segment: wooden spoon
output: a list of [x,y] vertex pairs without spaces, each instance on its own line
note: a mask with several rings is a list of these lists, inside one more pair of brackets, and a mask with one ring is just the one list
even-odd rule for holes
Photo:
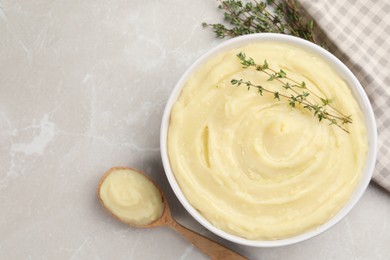
[[[159,186],[144,173],[134,169],[126,167],[113,167],[106,172],[102,177],[98,185],[98,196],[101,203],[106,210],[114,217],[120,221],[128,225],[138,227],[146,228],[150,228],[160,226],[167,226],[173,229],[182,235],[200,250],[212,259],[248,259],[225,247],[218,243],[213,241],[208,238],[188,229],[175,221],[171,214],[167,201]],[[162,201],[164,205],[164,209],[162,215],[157,219],[151,223],[146,225],[136,225],[122,219],[113,213],[104,203],[102,199],[100,194],[101,186],[108,175],[118,170],[128,170],[142,174],[160,191]]]

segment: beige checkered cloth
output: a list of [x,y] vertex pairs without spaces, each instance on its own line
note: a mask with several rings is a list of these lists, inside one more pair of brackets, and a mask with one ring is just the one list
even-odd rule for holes
[[330,51],[340,58],[354,73],[360,81],[369,97],[373,107],[376,118],[378,129],[378,155],[376,167],[373,180],[390,192],[390,0],[300,0],[301,5],[315,21],[323,31],[330,46]]

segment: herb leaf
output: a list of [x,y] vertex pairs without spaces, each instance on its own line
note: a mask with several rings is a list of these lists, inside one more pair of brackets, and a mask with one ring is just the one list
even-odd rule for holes
[[[240,52],[237,56],[244,68],[248,68],[252,67],[257,71],[261,72],[269,76],[268,81],[277,81],[287,91],[291,92],[291,95],[285,94],[266,88],[263,86],[254,84],[250,81],[245,81],[242,79],[232,79],[231,84],[238,87],[242,84],[246,86],[249,91],[252,88],[257,88],[259,94],[262,96],[264,92],[267,93],[272,94],[274,98],[279,101],[283,98],[287,101],[288,105],[294,108],[301,107],[313,113],[313,114],[319,121],[326,120],[328,121],[330,125],[336,125],[344,131],[349,133],[347,129],[342,125],[352,123],[352,119],[351,115],[346,116],[331,105],[331,100],[317,95],[309,89],[307,85],[304,81],[300,83],[289,77],[285,71],[281,70],[277,71],[271,68],[265,60],[264,65],[259,65],[251,58],[246,57],[245,53]],[[314,103],[307,98],[312,94],[313,98],[319,100],[319,103]],[[333,112],[328,112],[330,110]]]
[[218,8],[223,10],[224,20],[233,27],[228,27],[219,23],[203,23],[203,27],[211,27],[218,38],[233,37],[248,34],[266,32],[289,34],[295,36],[317,43],[317,41],[313,33],[315,25],[313,19],[305,19],[296,0],[270,0],[262,1],[254,0],[250,1],[232,0],[218,0],[219,4]]

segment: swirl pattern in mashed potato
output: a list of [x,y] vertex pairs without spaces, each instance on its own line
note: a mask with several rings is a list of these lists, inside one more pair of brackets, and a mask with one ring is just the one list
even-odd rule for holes
[[[210,222],[217,227],[229,233],[253,240],[265,240],[280,239],[303,233],[324,223],[337,213],[348,200],[361,176],[366,157],[368,145],[362,112],[347,85],[330,66],[318,56],[293,46],[271,42],[264,42],[249,45],[222,53],[212,58],[190,76],[172,109],[168,134],[168,153],[171,166],[176,179],[188,201]],[[286,100],[276,101],[272,95],[265,94],[259,97],[257,90],[231,86],[231,79],[244,79],[271,89],[283,91],[277,81],[267,81],[267,76],[255,70],[243,68],[235,55],[240,52],[245,52],[247,56],[261,63],[265,60],[276,70],[283,69],[289,77],[293,78],[299,82],[304,81],[315,94],[334,100],[332,105],[346,114],[352,115],[353,123],[345,126],[349,134],[339,128],[324,121],[320,122],[308,110],[301,108],[291,108]]]

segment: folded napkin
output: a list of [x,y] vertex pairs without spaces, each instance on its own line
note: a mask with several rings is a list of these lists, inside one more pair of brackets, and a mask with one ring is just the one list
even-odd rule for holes
[[319,37],[325,39],[330,51],[346,64],[357,77],[363,86],[372,104],[376,119],[378,131],[378,157],[373,180],[390,192],[390,0],[300,0],[301,7],[310,15],[321,29]]

